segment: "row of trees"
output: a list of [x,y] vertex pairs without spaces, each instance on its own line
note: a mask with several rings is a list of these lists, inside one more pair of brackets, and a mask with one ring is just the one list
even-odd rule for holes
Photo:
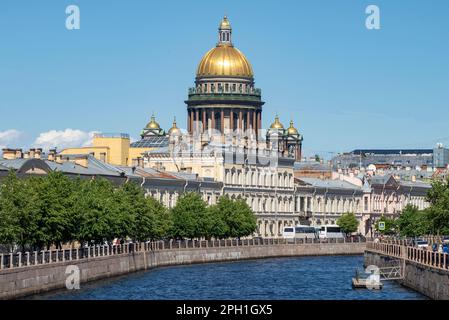
[[379,223],[376,224],[376,230],[383,234],[391,235],[394,234],[400,234],[401,236],[414,237],[431,234],[432,235],[449,235],[449,180],[446,181],[434,181],[432,184],[432,188],[428,191],[427,200],[430,204],[430,206],[424,210],[420,210],[416,207],[411,205],[406,206],[399,217],[395,219],[383,217],[379,220],[385,223],[385,230],[379,230]]
[[255,215],[243,199],[231,200],[227,197],[221,197],[216,205],[207,206],[198,193],[186,193],[180,197],[175,207],[170,210],[151,197],[145,197],[143,190],[132,181],[117,187],[105,179],[84,180],[80,179],[71,179],[59,172],[52,172],[45,176],[35,176],[20,180],[13,171],[0,183],[0,244],[9,245],[17,245],[23,248],[30,247],[37,249],[75,241],[83,244],[87,242],[102,243],[118,238],[130,238],[137,241],[174,238],[180,239],[187,238],[213,237],[220,238],[248,236],[253,233],[257,227]]

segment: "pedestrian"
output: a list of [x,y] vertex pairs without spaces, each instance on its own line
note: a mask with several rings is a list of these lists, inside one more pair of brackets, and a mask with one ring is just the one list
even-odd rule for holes
[[447,244],[445,244],[447,243],[443,244],[443,252],[447,254],[449,253],[449,248]]

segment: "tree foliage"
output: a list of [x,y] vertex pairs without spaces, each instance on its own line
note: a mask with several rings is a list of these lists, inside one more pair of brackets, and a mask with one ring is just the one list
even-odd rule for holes
[[345,213],[337,220],[337,224],[345,234],[350,234],[357,231],[359,223],[354,213],[348,212],[349,213]]
[[411,237],[415,237],[424,235],[429,233],[429,229],[430,227],[428,219],[427,212],[418,210],[416,206],[411,205],[407,205],[404,209],[399,217],[396,222],[399,231],[401,236]]
[[98,178],[88,180],[79,178],[71,179],[59,172],[52,172],[44,176],[35,176],[19,179],[13,171],[0,183],[0,244],[6,244],[32,247],[36,250],[53,245],[60,246],[64,243],[73,242],[103,244],[117,238],[129,238],[136,241],[142,241],[172,238],[176,239],[242,237],[253,233],[257,227],[255,215],[243,199],[231,200],[227,197],[221,197],[216,205],[208,206],[198,193],[186,193],[180,197],[175,207],[169,210],[152,197],[146,197],[143,189],[132,181],[119,186],[112,184],[109,180]]

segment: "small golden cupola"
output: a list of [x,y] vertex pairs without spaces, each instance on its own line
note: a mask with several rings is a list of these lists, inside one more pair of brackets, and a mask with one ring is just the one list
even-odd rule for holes
[[158,122],[156,122],[154,114],[153,114],[150,121],[145,127],[142,131],[141,136],[143,138],[151,136],[162,136],[164,135],[164,131],[160,126]]
[[284,129],[284,127],[280,121],[278,115],[276,115],[275,120],[272,124],[271,123],[270,129]]
[[160,127],[159,123],[156,122],[154,114],[153,114],[150,121],[147,125],[146,128],[149,129],[160,129]]
[[290,123],[290,125],[288,129],[287,130],[287,134],[290,135],[298,135],[298,131],[294,126],[293,120],[291,120]]
[[169,129],[168,134],[170,136],[175,135],[179,135],[181,134],[181,130],[177,127],[176,118],[175,116],[172,127]]

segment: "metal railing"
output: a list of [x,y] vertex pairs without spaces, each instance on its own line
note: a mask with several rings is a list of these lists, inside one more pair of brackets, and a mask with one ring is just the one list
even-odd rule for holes
[[197,248],[220,248],[250,246],[263,246],[294,245],[351,243],[361,243],[366,241],[361,238],[348,240],[344,238],[338,239],[317,239],[311,238],[307,239],[263,238],[254,238],[248,239],[196,240],[182,240],[156,241],[141,243],[132,243],[117,245],[110,245],[92,246],[74,249],[48,250],[36,251],[21,253],[23,252],[4,254],[0,254],[0,271],[8,269],[27,267],[72,261],[95,259],[109,256],[125,254],[130,254],[134,252],[143,252],[167,250],[179,250]]
[[367,250],[372,251],[386,255],[399,258],[426,266],[439,269],[449,270],[448,261],[449,261],[448,254],[444,253],[406,245],[382,242],[377,243],[371,242],[367,242]]

